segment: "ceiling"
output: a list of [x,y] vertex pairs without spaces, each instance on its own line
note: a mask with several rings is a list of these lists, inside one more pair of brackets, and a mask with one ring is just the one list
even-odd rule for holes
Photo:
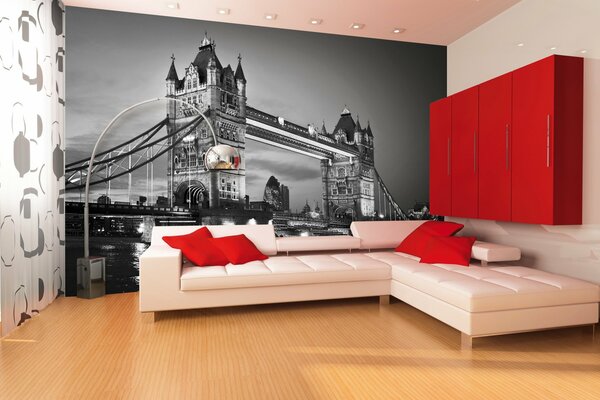
[[[64,0],[66,6],[73,6],[204,20],[287,29],[337,34],[440,45],[448,45],[520,1],[518,0],[320,0],[108,0]],[[266,13],[276,14],[276,18],[270,21],[265,18]],[[365,24],[361,29],[354,29],[350,26],[354,23]],[[219,14],[218,9],[228,9],[230,13],[225,15]],[[310,19],[321,19],[321,24],[313,25]],[[392,32],[396,28],[402,28],[407,30],[396,34]]]

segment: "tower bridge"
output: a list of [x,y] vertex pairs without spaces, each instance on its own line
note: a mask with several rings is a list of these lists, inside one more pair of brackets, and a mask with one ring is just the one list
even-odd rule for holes
[[[248,203],[246,192],[246,140],[253,140],[316,159],[321,164],[322,208],[325,219],[369,219],[373,218],[408,219],[394,199],[374,167],[374,136],[369,122],[366,128],[344,108],[335,127],[329,133],[324,125],[320,129],[312,125],[303,126],[247,105],[246,80],[240,55],[235,72],[230,65],[223,67],[216,54],[214,41],[205,36],[194,59],[185,69],[182,75],[178,74],[173,55],[166,79],[166,96],[179,99],[201,110],[215,128],[219,141],[237,148],[242,159],[239,171],[206,171],[203,166],[204,152],[215,143],[206,124],[191,107],[186,107],[176,102],[168,102],[166,119],[132,139],[105,152],[97,163],[96,179],[92,178],[91,185],[108,184],[114,178],[128,174],[131,187],[131,171],[146,166],[150,182],[155,174],[152,161],[166,153],[167,169],[159,173],[167,178],[167,200],[169,207],[182,206],[213,209],[228,208],[244,208]],[[87,159],[67,165],[67,190],[79,189],[86,179]],[[166,129],[164,136],[157,135],[157,130]]]

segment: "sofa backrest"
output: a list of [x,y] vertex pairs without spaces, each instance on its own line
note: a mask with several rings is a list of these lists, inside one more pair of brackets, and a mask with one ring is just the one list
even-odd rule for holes
[[[249,238],[264,255],[277,255],[277,249],[273,225],[208,225],[207,227],[214,237],[219,237],[243,234]],[[171,236],[188,234],[200,228],[200,225],[192,226],[157,226],[153,228],[151,240],[151,245],[167,245],[162,239],[163,236]]]
[[416,220],[408,221],[358,221],[352,222],[350,227],[352,235],[361,239],[361,249],[389,249],[394,248],[408,236],[415,229],[426,221]]

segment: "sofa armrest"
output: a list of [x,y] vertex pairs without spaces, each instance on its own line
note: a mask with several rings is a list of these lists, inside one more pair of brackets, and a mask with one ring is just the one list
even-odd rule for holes
[[182,250],[174,249],[166,245],[152,245],[139,257],[139,270],[140,280],[139,287],[140,311],[144,312],[149,311],[160,311],[168,302],[168,298],[173,297],[180,289],[180,280],[182,265]]
[[473,244],[471,257],[484,262],[518,261],[521,257],[521,250],[517,247],[479,241],[477,241]]

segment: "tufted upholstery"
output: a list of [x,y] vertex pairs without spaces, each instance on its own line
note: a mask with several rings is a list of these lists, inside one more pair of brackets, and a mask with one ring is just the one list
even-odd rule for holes
[[495,311],[572,304],[591,303],[600,301],[600,288],[596,285],[587,282],[526,267],[499,267],[491,268],[472,265],[468,268],[454,265],[440,264],[422,264],[399,253],[387,252],[377,252],[366,255],[376,260],[384,262],[392,267],[392,279],[469,312]]
[[241,265],[233,265],[206,267],[198,267],[184,264],[181,275],[181,290],[186,291],[197,290],[290,285],[335,282],[345,282],[391,279],[391,270],[389,265],[362,254],[333,254],[331,255],[308,255],[295,257],[287,256],[275,256],[263,261],[255,261]]

